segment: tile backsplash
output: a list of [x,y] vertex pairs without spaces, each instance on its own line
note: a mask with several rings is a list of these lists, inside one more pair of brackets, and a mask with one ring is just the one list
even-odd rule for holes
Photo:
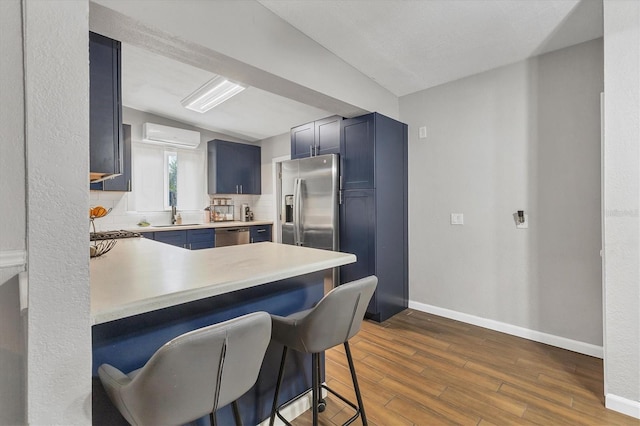
[[[165,225],[170,224],[170,211],[149,211],[141,212],[129,210],[129,199],[131,193],[100,191],[90,191],[90,207],[99,205],[112,210],[109,215],[95,220],[96,231],[101,231],[121,229],[138,229],[137,223],[144,219],[153,225]],[[273,211],[274,205],[272,193],[261,195],[221,195],[220,197],[232,198],[234,205],[234,220],[239,220],[240,214],[240,204],[248,203],[254,214],[254,220],[275,220]],[[205,217],[204,205],[202,210],[179,210],[184,223],[205,223]]]

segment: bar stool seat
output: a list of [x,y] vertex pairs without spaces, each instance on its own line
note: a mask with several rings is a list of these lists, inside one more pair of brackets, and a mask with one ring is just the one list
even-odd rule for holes
[[[371,276],[359,280],[344,284],[332,290],[313,308],[284,317],[272,315],[272,340],[284,345],[269,425],[273,426],[276,416],[286,424],[291,425],[280,413],[281,409],[292,403],[304,394],[299,395],[278,406],[278,397],[282,382],[288,349],[312,354],[312,416],[314,426],[318,424],[318,412],[324,410],[324,401],[321,396],[321,389],[325,389],[353,408],[356,412],[344,425],[348,425],[361,415],[363,424],[367,425],[366,417],[348,341],[352,337],[359,331],[367,307],[377,285],[377,277]],[[320,385],[320,353],[340,344],[344,345],[358,405],[354,404],[325,385]]]
[[235,401],[252,387],[256,382],[270,338],[271,330],[271,319],[267,312],[256,312],[216,324],[201,328],[176,337],[159,348],[143,367],[127,374],[108,364],[102,364],[98,370],[99,377],[110,399],[126,420],[133,425],[181,425],[193,421],[209,414],[211,421],[215,426],[215,410],[233,402],[236,422],[241,424],[240,415]]

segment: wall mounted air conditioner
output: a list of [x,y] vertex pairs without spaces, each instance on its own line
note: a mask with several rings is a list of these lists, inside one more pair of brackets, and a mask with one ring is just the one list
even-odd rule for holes
[[147,143],[167,145],[179,148],[187,148],[192,149],[197,148],[200,143],[200,132],[177,128],[151,123],[143,123],[142,141]]

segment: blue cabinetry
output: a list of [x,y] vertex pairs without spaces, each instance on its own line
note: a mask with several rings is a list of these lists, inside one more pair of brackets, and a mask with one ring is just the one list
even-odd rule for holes
[[175,230],[168,231],[142,232],[141,235],[145,238],[150,239],[183,248],[194,250],[209,248],[213,248],[215,245],[215,236],[214,229],[210,228],[205,229]]
[[261,194],[261,150],[259,146],[231,142],[220,140],[213,140],[208,142],[208,194]]
[[122,173],[123,166],[122,161],[123,155],[122,132],[121,79],[121,43],[90,31],[89,38],[90,80],[90,170],[92,179],[99,179],[106,175],[118,174]]
[[185,248],[187,241],[187,235],[186,231],[164,231],[160,232],[154,232],[154,239],[157,241],[176,246],[180,247]]
[[383,321],[406,308],[408,304],[408,281],[407,158],[407,125],[376,113],[355,118],[343,120],[341,124],[341,136],[342,203],[340,207],[340,237],[341,251],[355,253],[358,259],[356,263],[341,267],[340,279],[342,283],[374,274],[378,277],[378,286],[366,314],[374,320]]
[[90,184],[90,190],[116,191],[131,192],[132,188],[131,182],[132,176],[131,141],[131,125],[123,124],[123,168],[121,174],[112,178],[99,182]]
[[343,117],[337,116],[332,116],[317,121],[301,125],[291,129],[291,157],[294,159],[340,152],[340,123]]
[[208,248],[213,248],[215,243],[215,234],[214,229],[194,229],[192,230],[187,230],[187,244],[186,248],[193,250],[203,249]]
[[250,242],[253,243],[264,242],[268,242],[272,241],[272,225],[255,225],[250,227]]

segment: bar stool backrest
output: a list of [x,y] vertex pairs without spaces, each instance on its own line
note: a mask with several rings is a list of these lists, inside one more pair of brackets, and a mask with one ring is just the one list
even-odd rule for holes
[[323,299],[302,318],[296,328],[301,347],[294,348],[309,353],[318,353],[345,342],[358,333],[368,305],[377,285],[377,277],[371,276],[347,283],[339,286],[327,293]]
[[257,312],[189,332],[175,338],[161,347],[140,370],[122,378],[122,383],[110,385],[104,381],[113,381],[115,367],[106,364],[101,366],[99,374],[111,399],[126,419],[133,425],[184,424],[204,416],[232,402],[245,393],[255,384],[271,334],[271,318],[266,312]]

